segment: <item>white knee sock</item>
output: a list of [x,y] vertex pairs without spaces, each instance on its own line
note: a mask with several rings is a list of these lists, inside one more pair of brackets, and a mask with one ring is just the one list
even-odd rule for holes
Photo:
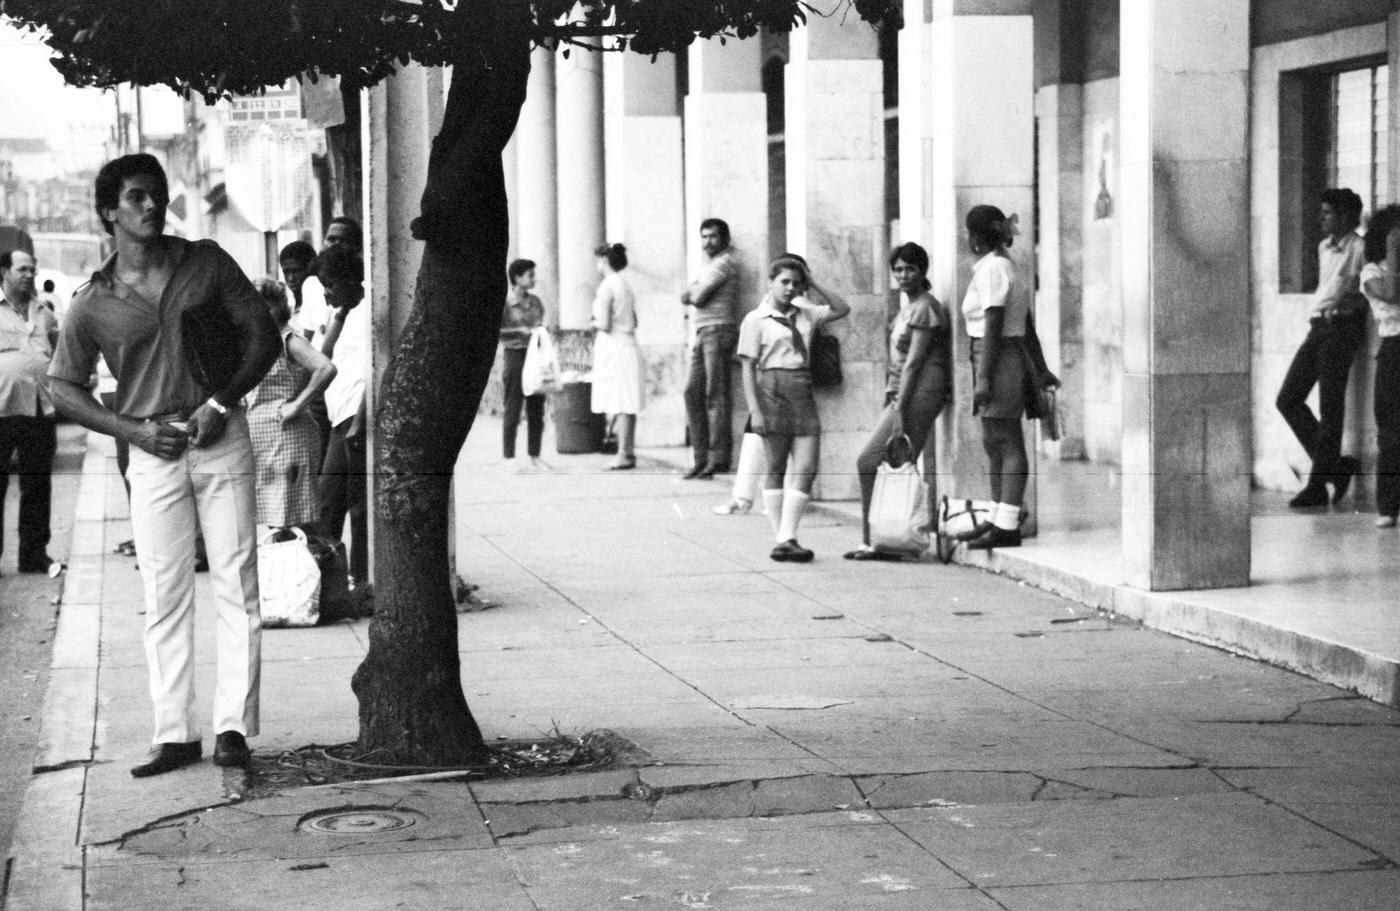
[[1020,507],[1016,505],[1003,503],[997,503],[992,514],[992,524],[998,528],[1009,531],[1019,528]]
[[[762,500],[766,514],[769,519],[775,535],[779,533],[779,525],[784,503],[784,491],[780,489],[766,489],[762,491]],[[785,539],[779,537],[779,541]]]
[[796,489],[788,488],[783,492],[782,513],[776,536],[779,542],[796,539],[798,526],[811,496]]
[[751,502],[756,499],[766,466],[766,455],[762,438],[755,434],[745,434],[742,440],[738,465],[736,470],[733,491],[734,498]]

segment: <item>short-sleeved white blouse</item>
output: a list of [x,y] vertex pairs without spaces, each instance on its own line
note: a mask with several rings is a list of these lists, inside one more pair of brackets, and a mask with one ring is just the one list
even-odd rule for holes
[[1370,262],[1363,266],[1359,278],[1362,292],[1366,297],[1370,305],[1377,329],[1377,335],[1382,338],[1400,336],[1400,304],[1390,302],[1372,295],[1366,288],[1367,282],[1384,278],[1385,265],[1378,262]]
[[787,314],[780,313],[773,305],[770,296],[766,296],[758,307],[746,315],[740,327],[737,355],[755,360],[758,369],[806,369],[809,364],[793,343],[791,330],[777,318],[791,317],[809,352],[814,329],[832,320],[832,308],[827,305],[814,304],[804,297],[795,297]]
[[1002,337],[1020,337],[1025,335],[1030,306],[1029,291],[1017,275],[1010,258],[991,252],[981,258],[974,266],[972,278],[962,303],[962,309],[969,338],[982,338],[985,334],[985,316],[987,310],[998,307],[1004,308]]

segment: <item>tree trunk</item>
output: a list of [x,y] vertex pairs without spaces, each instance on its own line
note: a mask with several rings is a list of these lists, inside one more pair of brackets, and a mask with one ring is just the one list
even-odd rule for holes
[[457,640],[457,613],[449,581],[448,499],[454,466],[474,420],[494,360],[506,288],[508,217],[502,154],[524,103],[530,48],[522,30],[503,26],[493,30],[490,47],[473,47],[455,66],[441,133],[434,140],[420,218],[414,221],[414,236],[426,241],[411,312],[376,399],[377,516],[375,608],[367,656],[353,677],[353,688],[360,702],[360,749],[376,752],[376,760],[416,765],[468,764],[485,758],[486,744],[463,695]]

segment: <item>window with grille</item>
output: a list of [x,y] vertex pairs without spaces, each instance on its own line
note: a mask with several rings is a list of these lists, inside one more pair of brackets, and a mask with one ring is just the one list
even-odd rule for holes
[[1327,186],[1349,187],[1360,195],[1368,213],[1389,202],[1388,169],[1388,65],[1377,65],[1335,73],[1331,76],[1330,133]]
[[1321,238],[1318,216],[1321,191],[1333,187],[1349,187],[1362,198],[1366,215],[1393,200],[1388,171],[1389,70],[1383,57],[1279,73],[1279,209],[1278,214],[1279,258],[1278,291],[1285,293],[1311,293],[1317,283],[1317,246]]

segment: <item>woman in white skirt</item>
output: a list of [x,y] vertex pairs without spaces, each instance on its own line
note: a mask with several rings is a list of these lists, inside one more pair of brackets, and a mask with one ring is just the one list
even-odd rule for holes
[[595,296],[592,311],[592,325],[595,331],[591,399],[591,412],[608,415],[618,439],[618,457],[608,466],[610,470],[628,470],[636,467],[634,450],[636,419],[642,400],[641,361],[636,339],[637,320],[635,295],[625,272],[628,265],[626,249],[621,243],[596,248],[598,272],[604,277]]

